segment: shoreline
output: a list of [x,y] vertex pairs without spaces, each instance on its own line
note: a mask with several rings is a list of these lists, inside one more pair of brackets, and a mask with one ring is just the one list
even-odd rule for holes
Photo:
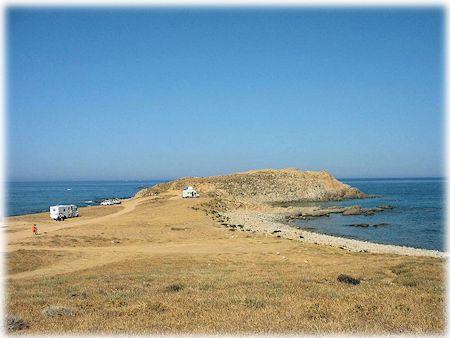
[[392,244],[384,244],[373,242],[320,233],[301,229],[288,224],[284,219],[282,214],[251,211],[236,211],[219,212],[223,225],[230,223],[229,227],[236,230],[249,231],[262,233],[268,236],[274,236],[291,240],[322,245],[326,245],[340,248],[349,252],[388,254],[392,254],[410,256],[421,256],[443,258],[447,257],[447,252],[443,251],[410,247]]
[[[447,252],[436,250],[410,247],[394,244],[385,244],[333,235],[320,233],[295,227],[289,224],[285,219],[286,213],[272,213],[247,210],[243,211],[235,209],[224,212],[215,210],[219,216],[218,222],[233,231],[238,230],[261,233],[270,236],[278,237],[301,242],[337,247],[348,252],[365,253],[390,254],[409,256],[416,256],[442,258],[447,257]],[[11,216],[5,216],[4,226],[8,227],[7,220],[19,217],[30,217],[44,214],[48,212],[33,213]],[[86,208],[105,207],[107,206],[97,205],[79,207],[79,211]],[[129,201],[137,198],[133,196],[132,197],[119,199],[122,202]]]

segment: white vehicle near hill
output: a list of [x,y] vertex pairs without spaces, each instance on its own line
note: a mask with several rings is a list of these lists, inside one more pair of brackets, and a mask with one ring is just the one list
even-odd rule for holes
[[115,198],[113,199],[108,199],[101,202],[100,205],[110,205],[121,204],[121,201],[119,199]]
[[199,197],[199,195],[195,189],[191,186],[187,186],[183,188],[182,195],[183,198],[195,198]]
[[78,217],[79,215],[78,210],[76,205],[56,205],[54,206],[50,206],[50,217],[55,220],[59,221],[64,220],[67,218]]

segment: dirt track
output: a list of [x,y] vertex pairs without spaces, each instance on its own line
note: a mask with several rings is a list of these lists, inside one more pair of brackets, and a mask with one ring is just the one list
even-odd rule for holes
[[[31,326],[23,333],[94,333],[162,333],[231,333],[254,332],[265,333],[332,332],[354,332],[355,327],[364,332],[442,332],[444,320],[443,311],[443,260],[429,257],[409,257],[384,254],[352,253],[334,247],[279,238],[273,235],[227,228],[206,214],[201,206],[208,198],[182,199],[173,191],[166,194],[124,201],[121,206],[105,206],[80,208],[80,217],[62,222],[50,221],[47,213],[7,218],[7,312],[23,317]],[[74,308],[78,316],[49,318],[42,315],[42,309],[53,305]],[[337,282],[337,275],[347,273],[362,280],[359,287],[350,287]],[[33,223],[39,224],[41,234],[34,237],[30,229]],[[174,286],[182,291],[169,292]]]
[[[124,207],[113,213],[102,216],[95,217],[86,219],[83,217],[67,219],[67,220],[60,222],[54,221],[49,218],[47,222],[43,223],[36,221],[36,223],[39,223],[39,229],[41,233],[45,231],[45,232],[49,233],[60,230],[88,224],[95,224],[106,221],[110,219],[120,217],[120,216],[133,211],[136,207],[136,205],[141,201],[133,199],[130,199],[125,201],[120,205]],[[30,238],[34,236],[31,231],[27,229],[11,233],[7,235],[8,243],[12,243],[18,241],[28,238]],[[20,221],[21,217],[17,217],[12,218]],[[12,228],[11,223],[8,227]],[[82,213],[83,208],[81,208],[80,211]],[[31,221],[26,223],[32,223]]]
[[[118,237],[116,232],[120,232],[122,219],[124,221],[122,226],[127,228],[128,235],[132,235],[128,223],[130,219],[137,223],[147,216],[142,211],[148,208],[147,203],[156,202],[156,198],[126,199],[122,204],[123,208],[106,215],[74,218],[61,222],[52,221],[44,222],[38,222],[41,233],[40,237],[44,240],[37,248],[34,242],[38,239],[28,230],[22,230],[8,234],[8,245],[5,251],[10,252],[18,250],[43,250],[64,251],[68,253],[77,253],[78,259],[72,255],[69,259],[31,271],[27,271],[9,275],[9,279],[18,279],[48,276],[72,272],[103,265],[145,255],[161,255],[187,252],[192,253],[238,253],[264,250],[264,247],[249,247],[243,244],[230,246],[229,236],[225,239],[219,239],[214,236],[199,241],[196,237],[184,237],[175,242],[153,243],[149,245],[148,241],[141,244],[136,239],[130,244],[123,243],[124,237]],[[92,235],[92,229],[97,227],[103,229],[116,237],[118,243],[111,242],[106,246],[51,246],[45,245],[45,240],[53,234],[63,234],[80,236]],[[155,208],[154,216],[163,218],[165,223],[186,224],[179,214],[175,214],[170,211],[174,207],[181,207],[185,209],[186,218],[192,210],[190,206],[204,202],[204,199],[194,200],[185,200],[175,197],[168,197],[163,206]],[[13,223],[9,224],[9,229],[24,224],[32,224],[33,220],[21,221],[21,217],[15,217]],[[204,224],[212,221],[199,212],[195,212]],[[212,227],[207,230],[222,234],[226,233],[226,229]],[[117,224],[117,227],[105,226],[109,223]],[[108,208],[102,206],[97,209]],[[83,207],[79,212],[83,214]]]

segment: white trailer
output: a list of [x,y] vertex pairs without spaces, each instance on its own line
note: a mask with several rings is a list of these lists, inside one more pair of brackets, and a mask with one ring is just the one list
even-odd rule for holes
[[55,206],[51,206],[50,209],[50,217],[55,220],[60,221],[60,220],[64,220],[67,218],[78,217],[79,215],[78,210],[76,205],[57,205]]
[[182,195],[183,198],[195,198],[199,197],[198,193],[196,191],[192,186],[188,186],[183,188]]

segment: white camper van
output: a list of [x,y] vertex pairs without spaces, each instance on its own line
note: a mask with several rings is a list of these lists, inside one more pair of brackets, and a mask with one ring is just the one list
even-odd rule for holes
[[50,206],[50,217],[53,219],[58,221],[63,220],[67,218],[78,217],[79,215],[78,210],[76,205],[58,205],[54,206]]
[[190,186],[188,186],[183,188],[182,197],[185,198],[194,198],[199,197],[198,193]]

